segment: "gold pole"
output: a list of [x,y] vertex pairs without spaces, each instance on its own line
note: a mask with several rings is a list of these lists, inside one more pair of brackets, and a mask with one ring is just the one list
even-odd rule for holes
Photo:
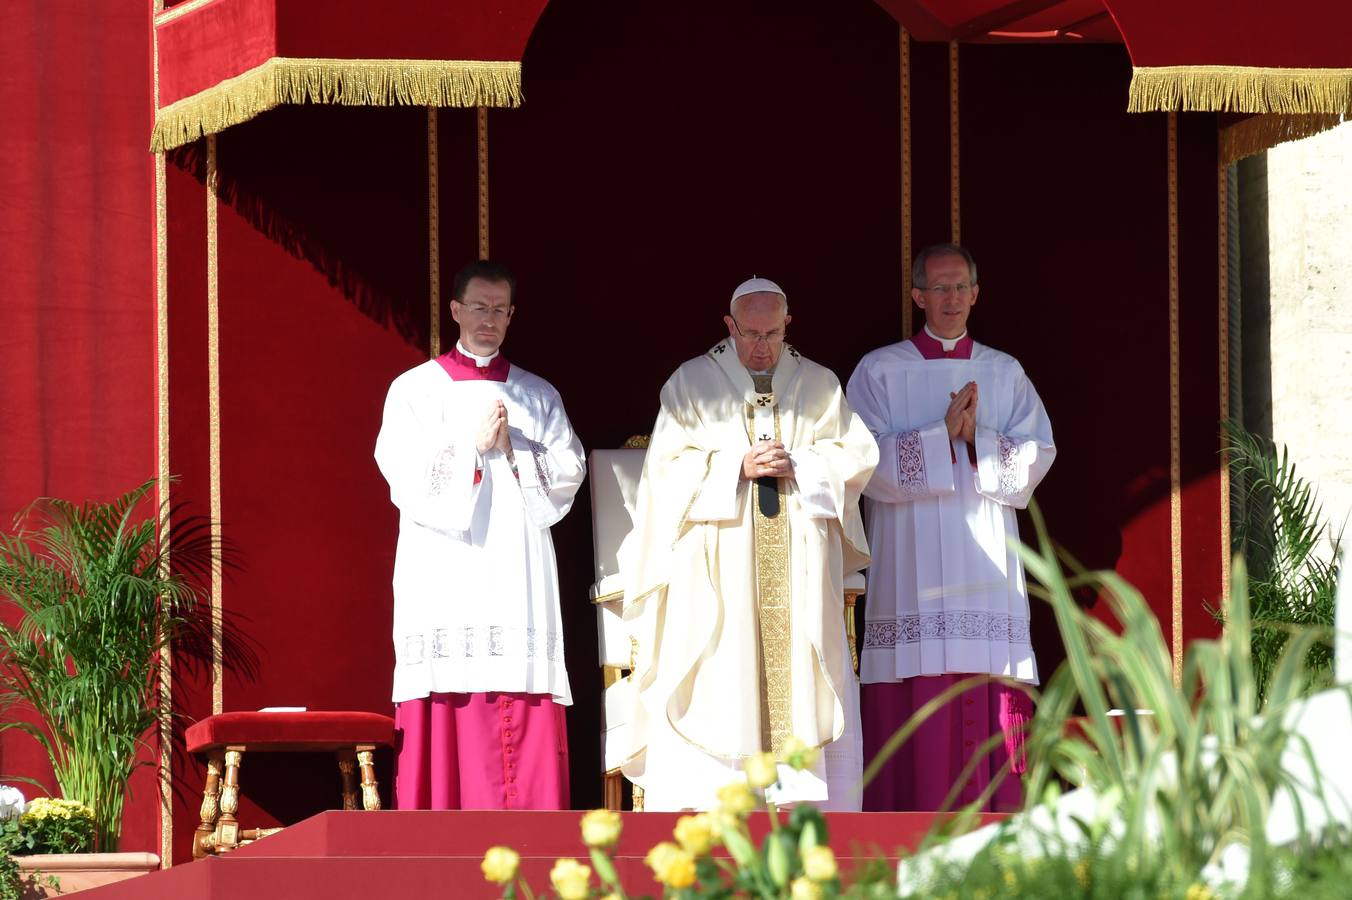
[[429,348],[431,359],[441,355],[441,336],[439,242],[439,175],[438,108],[428,106],[427,114],[428,204],[429,215],[428,222],[429,276],[430,305]]
[[[170,498],[169,413],[167,222],[167,163],[165,154],[161,152],[154,155],[156,290],[156,454],[157,503],[159,510],[167,509]],[[160,868],[169,868],[172,864],[172,649],[167,639],[161,647],[158,665],[160,722],[158,728],[158,785],[160,805]],[[153,89],[155,106],[159,108],[160,96],[157,34],[152,26]],[[170,568],[169,534],[162,534],[161,576],[168,576]],[[163,11],[163,0],[154,0],[153,14]]]
[[[1228,165],[1223,163],[1218,166],[1218,338],[1219,364],[1219,413],[1221,421],[1229,418],[1230,367],[1229,362],[1229,202]],[[1230,572],[1231,518],[1229,455],[1226,440],[1222,434],[1221,439],[1219,472],[1221,543],[1221,596],[1223,604],[1229,601],[1231,590]]]
[[911,92],[910,45],[909,32],[902,26],[899,41],[900,71],[900,131],[901,153],[901,258],[903,271],[902,320],[902,338],[907,339],[913,334],[913,312],[911,263],[913,258],[912,235],[912,184],[911,133]]
[[209,446],[211,539],[213,548],[213,561],[211,583],[212,647],[212,715],[223,713],[223,629],[222,604],[223,582],[219,556],[221,533],[221,431],[218,268],[218,174],[217,137],[209,134],[207,141],[207,276],[208,332]]
[[1169,400],[1170,424],[1170,496],[1171,586],[1171,635],[1174,681],[1181,684],[1183,646],[1182,609],[1183,597],[1181,462],[1180,340],[1179,233],[1178,178],[1178,122],[1176,113],[1167,113],[1168,267]]
[[480,106],[477,110],[478,183],[478,259],[489,259],[489,253],[488,138],[488,108]]
[[949,46],[950,150],[950,199],[951,241],[955,244],[961,244],[960,169],[959,118],[959,46],[957,41],[950,41]]

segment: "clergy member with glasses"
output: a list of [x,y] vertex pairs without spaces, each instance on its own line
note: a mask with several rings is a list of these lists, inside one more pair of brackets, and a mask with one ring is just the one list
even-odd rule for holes
[[[860,678],[865,751],[870,760],[917,709],[966,678],[978,677],[978,683],[939,709],[889,760],[864,793],[866,810],[930,810],[967,804],[985,796],[988,809],[1011,810],[1020,806],[1023,726],[1031,712],[1026,694],[987,676],[1037,684],[1038,672],[1029,630],[1029,607],[1022,565],[1010,542],[1018,538],[1015,510],[1024,508],[1056,456],[1051,427],[1044,405],[1016,359],[972,339],[966,326],[979,294],[976,263],[965,248],[944,243],[922,250],[914,260],[912,298],[925,314],[925,327],[911,338],[868,353],[848,382],[849,401],[878,441],[881,461],[864,492],[873,560],[869,573]],[[971,778],[961,777],[970,762]]]
[[401,809],[566,809],[570,804],[564,708],[572,703],[565,663],[556,560],[549,529],[569,511],[584,476],[584,457],[557,390],[542,378],[511,364],[500,350],[516,309],[515,279],[504,265],[479,260],[455,276],[450,311],[460,335],[453,349],[398,376],[389,389],[375,455],[401,517],[393,580],[394,700],[396,707],[395,807]]
[[658,414],[637,495],[633,529],[619,552],[627,619],[637,640],[636,701],[630,716],[634,739],[622,771],[645,791],[646,810],[709,809],[717,804],[717,789],[740,777],[741,763],[759,752],[783,753],[795,747],[825,748],[815,766],[801,772],[779,765],[780,782],[768,792],[777,802],[812,801],[830,809],[858,809],[861,756],[857,686],[843,624],[843,579],[869,562],[858,499],[877,461],[877,444],[848,406],[836,376],[784,342],[790,319],[785,292],[771,280],[752,277],[733,291],[725,336],[704,353],[682,364],[662,388]]

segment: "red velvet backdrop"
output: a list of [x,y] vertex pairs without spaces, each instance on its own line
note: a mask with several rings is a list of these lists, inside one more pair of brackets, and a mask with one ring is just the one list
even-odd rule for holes
[[[0,104],[5,120],[0,132],[0,355],[0,526],[8,531],[14,514],[38,496],[110,499],[155,475],[153,160],[145,151],[152,110],[148,4],[115,0],[54,0],[41,4],[8,4],[0,37]],[[157,850],[158,810],[153,772],[143,768],[134,779],[125,821],[124,848]],[[35,776],[54,789],[45,755],[31,739],[11,731],[0,736],[0,775]],[[36,789],[19,785],[29,798]]]
[[[652,427],[658,388],[673,367],[715,340],[730,287],[753,272],[779,279],[793,300],[795,344],[846,378],[863,352],[901,336],[897,23],[869,0],[803,7],[757,0],[658,7],[616,1],[554,0],[543,14],[524,56],[526,106],[490,114],[492,252],[520,273],[519,308],[507,354],[557,384],[586,447],[606,447]],[[258,677],[224,682],[226,710],[285,704],[389,711],[389,582],[397,520],[370,454],[389,379],[427,356],[426,112],[406,109],[283,108],[220,136],[219,280],[223,527],[245,564],[224,586],[225,609],[256,640]],[[977,338],[1017,354],[1039,387],[1055,421],[1061,457],[1039,494],[1054,533],[1088,564],[1113,566],[1144,589],[1164,623],[1169,621],[1167,252],[1164,117],[1124,114],[1130,67],[1122,47],[963,47],[961,51],[963,238],[979,258],[984,291],[971,325]],[[69,5],[46,6],[6,57],[30,61],[32,76],[2,82],[7,107],[32,120],[4,136],[6,171],[9,227],[0,263],[21,288],[4,308],[5,465],[0,501],[8,511],[40,492],[110,494],[154,469],[153,302],[148,96],[144,77],[146,17],[103,17],[99,33]],[[1216,396],[1214,120],[1190,115],[1181,130],[1186,631],[1208,630],[1202,602],[1215,599],[1220,565],[1215,443]],[[185,478],[175,494],[199,513],[209,509],[206,341],[207,261],[204,141],[173,155],[169,169],[171,468]],[[570,714],[575,806],[599,803],[594,615],[585,594],[592,575],[587,494],[555,531],[576,705]],[[947,47],[913,47],[914,247],[948,237]],[[475,253],[474,113],[440,112],[442,281]],[[242,816],[252,824],[292,818],[337,799],[334,766],[249,759]],[[178,758],[174,856],[184,858],[196,817],[200,770]],[[59,65],[32,33],[60,22],[68,40],[110,55],[87,74]],[[177,666],[175,700],[194,717],[210,712],[209,679]],[[149,791],[133,802],[131,817],[153,829],[129,848],[155,846]],[[1060,653],[1038,609],[1039,647],[1047,674]]]

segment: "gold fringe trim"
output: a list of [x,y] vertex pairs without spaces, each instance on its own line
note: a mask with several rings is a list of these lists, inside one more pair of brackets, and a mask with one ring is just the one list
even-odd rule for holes
[[1128,112],[1171,111],[1228,111],[1254,113],[1323,114],[1346,115],[1352,112],[1352,68],[1335,69],[1313,68],[1268,68],[1233,66],[1134,67],[1129,93]]
[[251,70],[158,110],[150,149],[154,152],[166,151],[249,120],[279,105],[309,103],[367,106],[406,105],[436,107],[518,107],[522,102],[520,61],[494,61],[305,59],[276,57]]
[[1310,115],[1264,115],[1252,117],[1221,129],[1219,140],[1219,156],[1221,165],[1229,165],[1242,159],[1265,151],[1284,142],[1308,137],[1342,124],[1344,118],[1337,115],[1314,114]]

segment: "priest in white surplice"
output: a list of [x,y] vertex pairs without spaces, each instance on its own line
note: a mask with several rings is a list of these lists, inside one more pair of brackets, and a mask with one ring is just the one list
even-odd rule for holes
[[564,707],[572,703],[565,663],[555,557],[549,528],[567,513],[584,476],[583,452],[557,392],[548,382],[509,363],[500,348],[515,310],[515,281],[504,266],[480,260],[457,273],[450,310],[461,334],[452,351],[401,374],[389,389],[375,455],[401,517],[394,576],[394,701],[396,705],[395,806],[402,809],[561,809],[570,806]]
[[729,334],[704,354],[683,364],[665,384],[636,502],[635,526],[619,552],[626,611],[637,641],[638,700],[633,715],[635,741],[622,770],[645,791],[645,809],[701,809],[715,805],[717,788],[737,778],[742,760],[761,751],[779,751],[791,736],[825,751],[815,769],[797,773],[781,765],[781,782],[770,794],[780,802],[811,800],[831,808],[858,809],[862,759],[859,739],[858,688],[844,629],[842,579],[869,561],[857,500],[877,461],[877,445],[847,404],[836,376],[783,343],[789,310],[783,290],[767,279],[753,278],[736,289],[725,323]]
[[[1029,609],[1022,565],[1008,541],[1018,537],[1015,509],[1024,508],[1055,457],[1051,426],[1041,400],[1015,358],[974,341],[967,333],[967,319],[979,293],[975,263],[965,249],[946,243],[921,251],[913,268],[913,299],[925,311],[926,327],[910,339],[868,353],[847,384],[850,403],[878,440],[881,461],[865,491],[869,540],[874,555],[869,577],[861,668],[861,697],[866,753],[871,757],[911,714],[950,685],[972,674],[989,674],[1037,684],[1038,673],[1029,631]],[[1016,807],[1021,795],[1018,776],[1024,765],[1017,725],[1030,714],[1027,697],[1016,689],[990,683],[969,690],[930,719],[891,760],[865,792],[865,809],[937,810],[969,760],[992,735],[1007,735],[958,793],[958,804],[974,802],[1007,761],[1013,772],[990,798],[993,809]]]

